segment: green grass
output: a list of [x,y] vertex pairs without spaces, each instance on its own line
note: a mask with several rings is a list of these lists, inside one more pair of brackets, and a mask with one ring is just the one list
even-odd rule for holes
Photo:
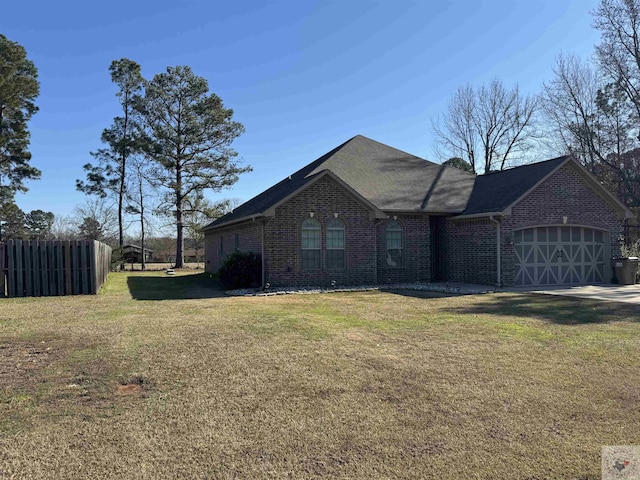
[[453,296],[405,291],[224,298],[215,279],[204,274],[167,276],[161,273],[115,273],[97,296],[0,300],[0,478],[501,478],[599,478],[601,445],[640,444],[640,326],[638,306],[523,294]]

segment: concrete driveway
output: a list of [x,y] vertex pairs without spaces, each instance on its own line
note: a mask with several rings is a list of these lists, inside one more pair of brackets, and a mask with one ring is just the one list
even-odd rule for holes
[[536,293],[552,295],[569,296],[610,301],[640,304],[640,284],[623,286],[613,285],[599,285],[577,286],[570,287],[566,286],[562,287],[546,287],[542,289],[531,290],[515,289],[511,291],[528,291]]

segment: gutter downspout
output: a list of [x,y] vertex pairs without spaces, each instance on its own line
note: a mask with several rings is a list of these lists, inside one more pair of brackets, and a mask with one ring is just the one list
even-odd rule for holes
[[374,219],[373,222],[374,254],[374,263],[375,281],[375,285],[379,284],[378,271],[378,262],[377,239],[378,241],[377,232],[377,227],[382,221],[382,219]]
[[261,224],[261,277],[262,289],[264,289],[265,285],[265,240],[264,229],[265,221],[262,221]]
[[376,221],[374,218],[373,225],[373,230],[374,236],[373,234],[374,242],[374,271],[376,285],[378,282],[378,270],[377,263],[378,265],[377,250],[377,228]]
[[497,241],[496,245],[497,251],[497,278],[496,287],[499,288],[501,287],[501,224],[500,220],[494,218],[494,215],[490,215],[489,219],[496,224],[497,232]]

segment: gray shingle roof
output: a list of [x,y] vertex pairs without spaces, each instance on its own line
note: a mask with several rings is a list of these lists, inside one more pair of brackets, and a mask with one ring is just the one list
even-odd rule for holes
[[502,211],[568,158],[561,157],[551,160],[484,175],[477,176],[452,167],[445,167],[383,144],[363,136],[357,135],[238,207],[232,212],[209,224],[205,229],[216,227],[260,215],[287,197],[303,188],[326,170],[332,172],[378,209],[387,212],[418,212],[460,214],[466,215]]
[[500,212],[508,207],[545,177],[567,160],[569,156],[563,156],[554,159],[501,171],[481,175],[477,177],[467,206],[462,215],[471,215],[492,212]]
[[461,212],[466,205],[469,196],[461,193],[461,185],[471,188],[474,176],[458,169],[442,166],[359,135],[349,141],[313,169],[312,173],[318,173],[324,169],[329,169],[380,210],[387,211],[426,211]]
[[381,210],[388,211],[399,211],[462,212],[467,203],[474,179],[473,175],[454,168],[439,165],[365,137],[361,135],[357,135],[304,167],[285,179],[236,208],[233,212],[222,217],[204,228],[217,226],[261,214],[270,207],[306,185],[324,170],[329,170],[349,185],[359,194]]

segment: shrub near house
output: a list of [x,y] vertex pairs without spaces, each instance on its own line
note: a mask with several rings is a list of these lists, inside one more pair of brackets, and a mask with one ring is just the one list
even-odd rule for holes
[[260,285],[262,268],[261,267],[261,255],[250,252],[235,252],[226,258],[219,270],[219,276],[223,286],[227,289],[234,289],[256,287]]

